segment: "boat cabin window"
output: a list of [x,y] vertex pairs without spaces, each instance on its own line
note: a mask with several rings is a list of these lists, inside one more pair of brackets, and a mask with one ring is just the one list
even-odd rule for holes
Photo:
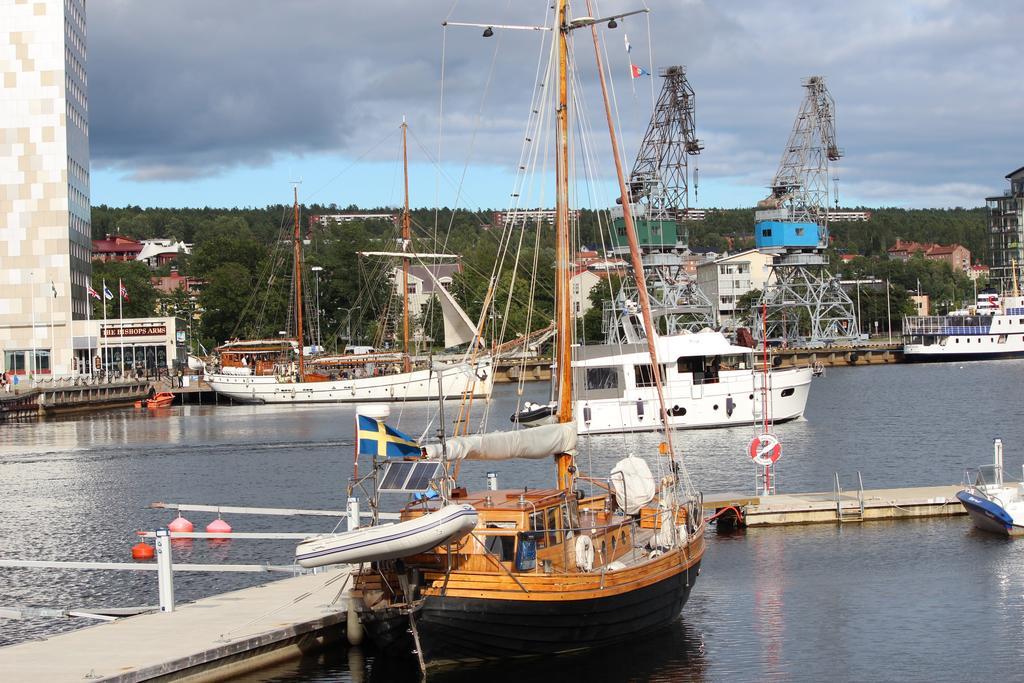
[[586,389],[591,390],[614,389],[618,389],[618,375],[615,368],[607,367],[586,368]]
[[[638,387],[654,387],[655,383],[651,364],[643,364],[634,366],[635,385]],[[664,382],[667,374],[667,365],[663,365],[660,367],[662,380]]]
[[558,507],[552,507],[547,510],[547,531],[548,541],[550,545],[556,545],[561,542],[561,530],[558,517]]
[[[497,557],[500,561],[505,562],[513,561],[515,557],[515,536],[510,534],[504,535],[494,535],[488,536],[484,546],[487,552]],[[492,529],[492,524],[487,526]]]
[[571,537],[576,529],[579,529],[580,525],[576,500],[572,500],[562,504],[562,518],[564,526],[567,531],[567,536]]
[[[539,511],[531,514],[531,530],[537,532],[544,532],[546,527],[545,524],[545,511]],[[547,547],[546,533],[538,533],[533,536],[536,540],[536,545],[538,549]]]

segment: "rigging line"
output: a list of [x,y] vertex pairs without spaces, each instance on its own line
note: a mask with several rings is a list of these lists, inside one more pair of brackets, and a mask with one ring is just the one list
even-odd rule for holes
[[[658,396],[661,419],[669,457],[674,464],[675,457],[668,417],[664,399],[660,363],[656,350],[655,328],[652,319],[634,226],[632,219],[632,213],[623,175],[618,162],[618,155],[615,154],[618,178],[631,255],[637,280],[637,288],[643,316],[650,358],[651,372]],[[613,149],[617,145],[612,124],[611,109],[608,98],[603,69],[599,67],[602,94]],[[596,27],[591,26],[595,57],[600,65],[600,46]],[[687,492],[692,491],[685,465],[681,468],[686,478]]]
[[353,160],[340,171],[329,179],[317,189],[308,194],[303,198],[305,203],[311,203],[311,199],[317,196],[328,187],[359,163],[366,157],[373,152],[394,134],[393,131],[389,131],[380,139],[369,148]]
[[[498,54],[502,44],[502,33],[499,30],[492,55],[474,124],[470,138],[469,147],[466,154],[452,208],[458,207],[462,199],[466,177],[468,172],[469,163],[476,145],[476,140],[480,127],[485,103],[489,94],[496,67]],[[454,221],[454,211],[448,226],[449,232]],[[442,246],[447,249],[447,238]]]

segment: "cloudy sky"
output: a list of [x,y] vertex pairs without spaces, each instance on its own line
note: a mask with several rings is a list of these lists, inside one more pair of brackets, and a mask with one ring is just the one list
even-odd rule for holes
[[[399,123],[409,119],[412,205],[509,206],[535,90],[544,33],[496,30],[494,39],[482,40],[480,29],[441,27],[443,21],[541,24],[548,4],[523,0],[385,0],[359,4],[334,0],[181,0],[156,4],[145,0],[102,0],[88,4],[88,59],[93,203],[153,206],[260,206],[290,200],[289,180],[302,178],[302,200],[364,206],[400,204]],[[629,79],[630,60],[655,73],[661,67],[683,63],[696,94],[698,136],[704,141],[696,206],[752,207],[771,181],[803,94],[802,77],[823,74],[836,102],[838,139],[846,155],[837,169],[842,204],[876,206],[976,206],[1005,187],[1004,175],[1024,164],[1022,65],[1024,5],[1017,0],[862,0],[840,3],[800,0],[647,0],[652,14],[628,18],[614,32],[603,28],[628,166],[646,128],[659,78]],[[587,118],[594,123],[594,156],[604,156],[608,135],[597,128],[596,81],[589,31],[577,31],[574,45]],[[644,0],[603,0],[592,10],[596,17],[643,7]],[[606,185],[613,169],[606,164],[594,172]],[[574,17],[588,14],[582,0],[573,6]],[[627,34],[633,51],[626,56],[623,34]],[[550,191],[529,201],[550,202]]]

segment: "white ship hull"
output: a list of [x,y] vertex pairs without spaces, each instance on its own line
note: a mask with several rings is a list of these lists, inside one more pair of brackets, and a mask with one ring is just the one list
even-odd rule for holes
[[[722,377],[718,383],[704,384],[678,381],[668,383],[665,388],[665,402],[669,415],[669,425],[674,429],[691,429],[748,426],[763,419],[761,387],[762,376],[746,373],[740,376]],[[581,400],[576,403],[576,417],[579,434],[614,433],[660,429],[657,392],[652,388],[629,391],[620,399]],[[802,417],[806,408],[812,376],[811,368],[793,368],[771,372],[769,406],[770,420],[778,423]]]
[[[438,372],[425,369],[410,372],[350,379],[300,383],[274,376],[261,376],[215,373],[207,374],[206,381],[216,393],[240,402],[285,404],[410,401],[437,400],[439,391]],[[444,397],[459,397],[465,394],[480,397],[490,397],[493,381],[490,361],[476,363],[475,369],[460,370],[455,365],[443,371]]]
[[[769,420],[776,423],[799,418],[805,413],[813,372],[811,367],[763,370],[756,366],[763,361],[749,348],[733,345],[720,332],[708,331],[661,336],[657,341],[659,358],[663,358],[662,377],[669,426],[674,429],[714,428],[747,425],[763,420],[764,400],[762,389],[767,381]],[[597,434],[655,430],[660,428],[658,395],[650,372],[650,357],[645,344],[608,344],[577,348],[573,364],[577,391],[573,408],[579,434]],[[511,418],[526,427],[554,422],[551,407],[528,404],[523,411]]]

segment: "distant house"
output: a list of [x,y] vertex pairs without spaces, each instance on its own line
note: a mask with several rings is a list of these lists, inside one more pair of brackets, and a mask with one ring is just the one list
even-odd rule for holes
[[897,239],[895,244],[887,250],[889,258],[906,262],[914,255],[919,253],[929,260],[945,261],[954,269],[966,273],[970,273],[971,261],[971,252],[960,244],[948,245],[941,245],[933,243],[920,243],[912,241],[904,241]]
[[141,241],[142,249],[135,259],[146,262],[153,269],[173,261],[178,257],[179,253],[191,254],[191,246],[183,242],[176,242],[171,239],[150,239]]
[[722,256],[710,262],[698,266],[697,283],[700,289],[710,300],[719,324],[725,326],[735,326],[748,311],[738,310],[737,305],[742,296],[755,289],[763,289],[771,271],[772,256],[754,249],[750,249],[731,255]]
[[989,279],[990,271],[989,266],[981,264],[972,265],[968,273],[970,279],[975,281],[981,278]]
[[169,276],[158,276],[150,278],[152,284],[159,291],[165,294],[171,294],[177,290],[182,289],[189,294],[196,294],[206,282],[203,280],[193,277],[180,275],[177,269],[172,267]]
[[109,261],[129,261],[136,260],[143,247],[141,242],[125,236],[107,234],[105,239],[92,241],[92,254],[94,260]]

